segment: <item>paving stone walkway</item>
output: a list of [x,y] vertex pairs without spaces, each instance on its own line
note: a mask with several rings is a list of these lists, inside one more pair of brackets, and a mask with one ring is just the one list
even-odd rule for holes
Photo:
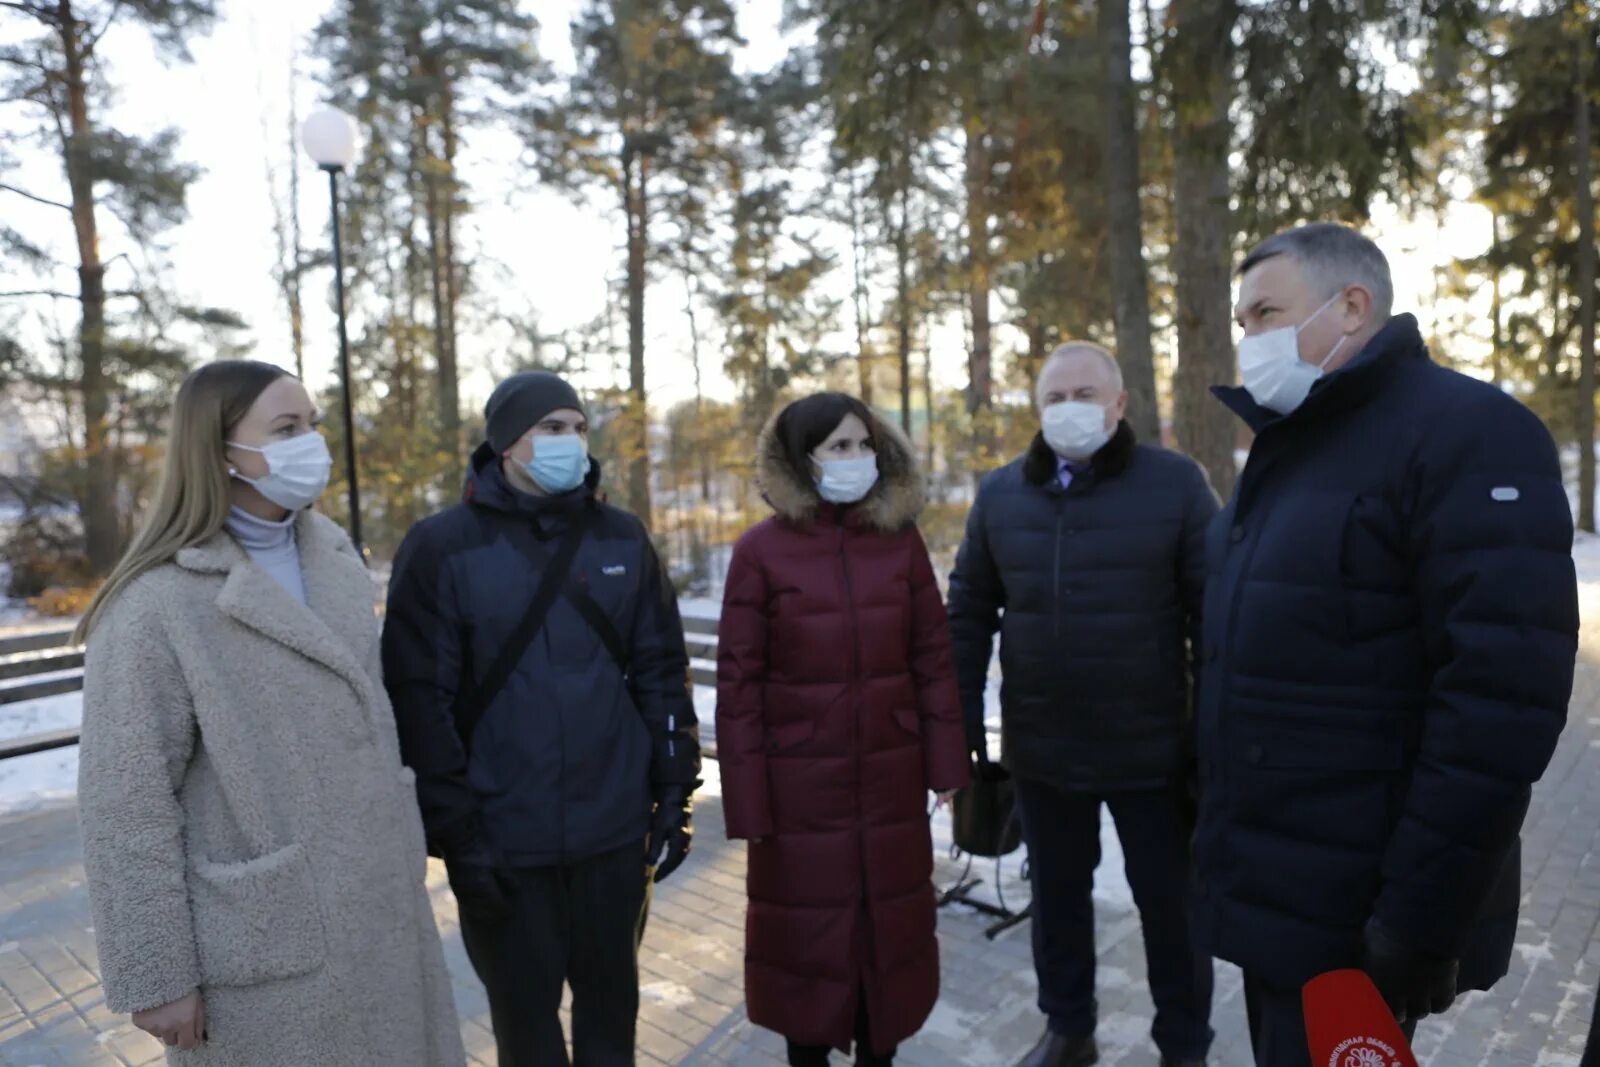
[[[1416,1050],[1424,1067],[1577,1067],[1600,970],[1600,858],[1595,853],[1600,824],[1600,670],[1595,665],[1600,641],[1589,639],[1562,747],[1537,792],[1525,829],[1523,923],[1511,973],[1493,992],[1466,997],[1447,1017],[1423,1025]],[[73,805],[59,804],[0,820],[0,1063],[9,1067],[79,1067],[160,1062],[155,1043],[106,1010],[98,981]],[[784,1063],[781,1040],[750,1025],[744,1015],[741,976],[744,850],[724,839],[720,797],[711,794],[699,805],[696,853],[679,875],[658,888],[643,951],[639,1063],[768,1065]],[[1040,1032],[1026,924],[989,941],[984,935],[987,918],[957,905],[941,913],[940,937],[944,964],[943,997],[930,1023],[896,1061],[912,1067],[998,1067],[1014,1063]],[[1159,1059],[1147,1036],[1151,1015],[1138,922],[1121,870],[1121,851],[1109,831],[1097,892],[1103,1062],[1111,1067],[1156,1067]],[[442,869],[432,864],[429,880],[473,1064],[495,1063],[484,994],[468,966]],[[1250,1064],[1238,974],[1219,964],[1213,1066]],[[937,880],[949,886],[961,872],[941,851],[949,831],[941,820],[934,825],[941,849]],[[1003,886],[1014,905],[1027,901],[1013,858],[1006,865]],[[992,884],[993,866],[978,871]]]

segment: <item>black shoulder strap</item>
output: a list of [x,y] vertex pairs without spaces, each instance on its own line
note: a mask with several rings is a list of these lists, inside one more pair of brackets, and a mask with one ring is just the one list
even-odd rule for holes
[[575,516],[560,542],[553,558],[544,566],[536,592],[514,633],[501,648],[484,677],[473,685],[470,694],[457,707],[457,726],[464,743],[470,748],[473,732],[491,702],[504,686],[539,632],[551,606],[565,585],[574,559],[589,522],[589,511],[585,508]]
[[576,581],[569,581],[563,591],[568,601],[581,615],[603,644],[625,677],[629,675],[630,659],[625,645],[613,621],[588,592],[586,584]]

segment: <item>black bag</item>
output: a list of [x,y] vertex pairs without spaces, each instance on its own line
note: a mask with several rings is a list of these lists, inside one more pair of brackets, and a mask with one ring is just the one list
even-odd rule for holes
[[982,758],[975,765],[972,783],[957,793],[952,804],[952,829],[955,847],[969,855],[996,858],[1010,854],[1020,846],[1022,839],[1020,820],[1015,808],[1014,785],[1008,771],[998,764]]

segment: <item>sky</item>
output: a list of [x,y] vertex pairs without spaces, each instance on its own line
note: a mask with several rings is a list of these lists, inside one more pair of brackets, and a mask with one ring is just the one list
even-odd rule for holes
[[[193,64],[165,65],[137,28],[115,28],[103,46],[117,94],[113,115],[118,127],[147,133],[172,123],[183,129],[182,155],[205,170],[189,192],[189,220],[168,235],[175,287],[187,303],[234,308],[249,322],[254,357],[293,366],[286,314],[272,277],[276,261],[268,162],[277,169],[281,189],[291,160],[300,168],[302,221],[308,249],[326,246],[328,190],[310,160],[288,150],[287,117],[291,90],[297,95],[302,119],[321,103],[315,60],[305,54],[310,31],[331,5],[327,0],[223,0],[224,15],[213,33],[192,43]],[[534,183],[518,164],[516,142],[508,135],[483,135],[471,142],[461,167],[475,204],[460,241],[477,258],[481,282],[506,309],[537,312],[543,334],[550,335],[594,319],[605,307],[608,279],[618,271],[622,232],[609,203],[580,204]],[[1399,310],[1427,305],[1436,262],[1481,251],[1488,241],[1488,216],[1467,206],[1451,213],[1445,226],[1413,224],[1380,203],[1371,228],[1393,260]],[[680,278],[654,285],[646,303],[651,403],[662,409],[693,394]],[[336,350],[330,270],[307,277],[307,376],[314,384],[329,381]],[[739,65],[763,69],[780,59],[786,46],[778,25],[782,0],[740,0],[742,32],[749,42]],[[71,259],[71,231],[59,214],[0,191],[0,223],[24,228],[32,236],[50,236],[62,258]],[[542,22],[541,50],[559,69],[571,69],[568,23],[581,0],[525,0]],[[935,380],[944,389],[965,385],[963,334],[955,321],[933,334]],[[476,406],[492,387],[493,339],[464,342],[463,401]],[[22,169],[16,183],[49,198],[67,198],[59,168],[45,153],[33,153],[35,163]],[[731,399],[733,387],[715,365],[706,376],[709,394]],[[0,15],[0,40],[15,39],[18,15]],[[0,273],[0,290],[33,287],[36,281]],[[62,301],[54,308],[63,323],[72,323],[77,305]],[[299,78],[291,85],[288,68],[299,46]],[[848,269],[840,269],[832,285],[848,285]],[[0,129],[15,119],[0,109]]]

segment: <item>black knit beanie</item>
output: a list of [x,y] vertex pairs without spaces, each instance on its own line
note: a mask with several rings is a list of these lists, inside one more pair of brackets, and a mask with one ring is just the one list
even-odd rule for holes
[[569,409],[587,414],[578,394],[565,380],[550,372],[530,371],[514,375],[496,386],[486,405],[487,440],[498,455],[508,452],[529,429],[553,411]]

